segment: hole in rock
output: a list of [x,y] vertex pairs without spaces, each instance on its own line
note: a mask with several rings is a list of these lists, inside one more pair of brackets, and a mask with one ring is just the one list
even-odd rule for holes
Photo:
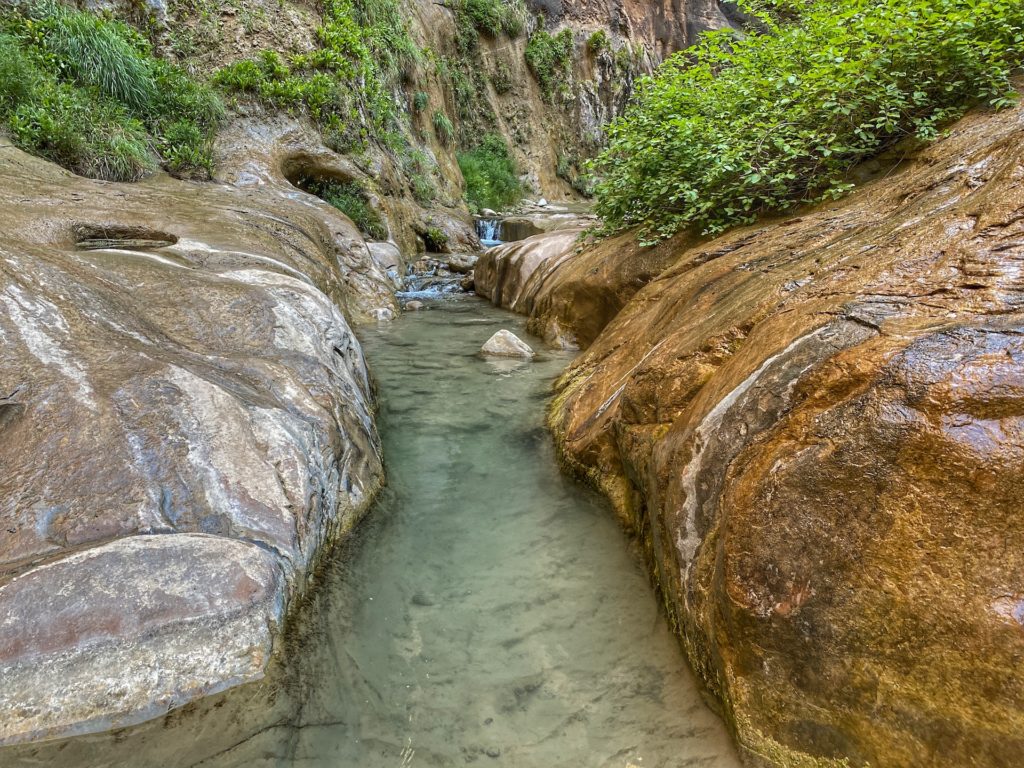
[[104,225],[80,224],[72,228],[77,247],[84,250],[91,250],[115,248],[126,249],[158,248],[173,245],[178,242],[177,236],[147,227],[111,224]]
[[290,183],[302,191],[320,198],[346,215],[367,239],[380,241],[388,239],[388,230],[386,219],[371,202],[369,193],[361,182],[340,172],[297,159],[285,164],[283,170],[285,176]]
[[13,424],[21,415],[24,410],[24,406],[16,403],[0,403],[0,432]]

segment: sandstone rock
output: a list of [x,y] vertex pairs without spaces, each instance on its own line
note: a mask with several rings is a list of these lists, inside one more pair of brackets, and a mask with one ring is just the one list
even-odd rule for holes
[[460,255],[454,255],[447,260],[446,265],[448,269],[453,273],[462,274],[467,274],[473,270],[478,259],[478,255],[472,254],[464,254]]
[[639,249],[631,233],[605,240],[590,248],[584,248],[579,238],[583,230],[568,228],[490,249],[483,253],[474,270],[476,292],[496,305],[531,316],[529,330],[556,347],[573,348],[590,344],[633,295],[677,257],[679,243]]
[[516,278],[526,253],[507,246],[477,266],[478,291],[490,288],[499,302],[567,327],[582,327],[574,309],[554,296],[580,297],[599,284],[598,298],[636,292],[560,381],[550,420],[566,464],[602,488],[637,535],[696,670],[714,694],[754,766],[1014,766],[1024,750],[1024,693],[1018,660],[1024,655],[1024,484],[1020,470],[1024,457],[1024,287],[1019,276],[1024,257],[1024,108],[966,118],[943,140],[844,201],[749,227],[704,244],[680,237],[659,247],[670,265],[646,285],[624,285],[636,272],[607,270],[598,281],[584,277],[603,248],[618,248],[626,261],[645,251],[622,240],[571,256],[555,255]]
[[534,354],[532,348],[510,331],[503,329],[496,332],[481,348],[481,352],[486,356],[521,358],[532,358]]
[[380,449],[371,415],[371,396],[361,349],[338,305],[362,320],[395,299],[347,219],[290,195],[268,156],[249,156],[248,165],[267,175],[260,185],[190,184],[159,176],[133,185],[87,181],[7,146],[0,148],[0,432],[0,725],[0,743],[84,733],[132,724],[217,690],[259,678],[278,646],[280,624],[325,545],[356,522],[381,482]]

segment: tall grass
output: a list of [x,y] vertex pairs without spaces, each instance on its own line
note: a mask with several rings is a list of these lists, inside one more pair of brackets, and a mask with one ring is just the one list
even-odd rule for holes
[[179,177],[206,177],[212,170],[212,137],[224,114],[222,105],[213,92],[168,63],[154,58],[145,39],[126,25],[67,8],[51,0],[45,0],[0,11],[0,123],[18,147],[53,161],[83,176],[132,182],[162,166]]

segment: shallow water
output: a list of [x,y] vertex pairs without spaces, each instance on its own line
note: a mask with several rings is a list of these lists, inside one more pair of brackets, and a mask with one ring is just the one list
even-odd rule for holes
[[361,335],[380,393],[380,423],[390,483],[365,524],[339,553],[290,651],[288,664],[259,693],[233,692],[162,722],[128,732],[113,745],[109,736],[78,740],[62,751],[36,750],[24,765],[201,765],[205,767],[413,768],[478,763],[499,768],[679,767],[736,768],[739,764],[720,721],[704,706],[680,651],[659,613],[645,574],[607,506],[593,494],[560,475],[542,417],[551,382],[570,359],[563,354],[544,352],[534,363],[483,360],[475,353],[499,327],[523,334],[521,320],[471,297],[451,297],[430,302],[427,309]]

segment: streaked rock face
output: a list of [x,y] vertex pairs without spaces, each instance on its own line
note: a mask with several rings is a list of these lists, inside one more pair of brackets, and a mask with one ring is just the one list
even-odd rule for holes
[[[1024,752],[1024,557],[1023,476],[1024,454],[1024,109],[966,118],[943,140],[844,201],[695,245],[681,238],[659,247],[675,251],[666,269],[634,294],[562,380],[550,417],[566,463],[601,487],[641,539],[655,578],[697,671],[721,702],[753,764],[785,766],[1012,766]],[[511,306],[533,312],[534,323],[587,329],[582,318],[551,300],[560,294],[617,297],[628,291],[628,271],[614,266],[659,256],[619,240],[579,253],[565,251],[491,289],[500,293],[528,284]]]
[[265,170],[252,185],[188,184],[161,177],[128,186],[80,179],[6,146],[0,153],[0,455],[0,744],[113,728],[154,716],[203,695],[262,676],[288,606],[302,589],[322,547],[356,521],[380,482],[381,464],[362,352],[339,306],[356,320],[395,308],[387,280],[350,223],[333,209],[287,185],[270,155],[248,156],[248,167]]

